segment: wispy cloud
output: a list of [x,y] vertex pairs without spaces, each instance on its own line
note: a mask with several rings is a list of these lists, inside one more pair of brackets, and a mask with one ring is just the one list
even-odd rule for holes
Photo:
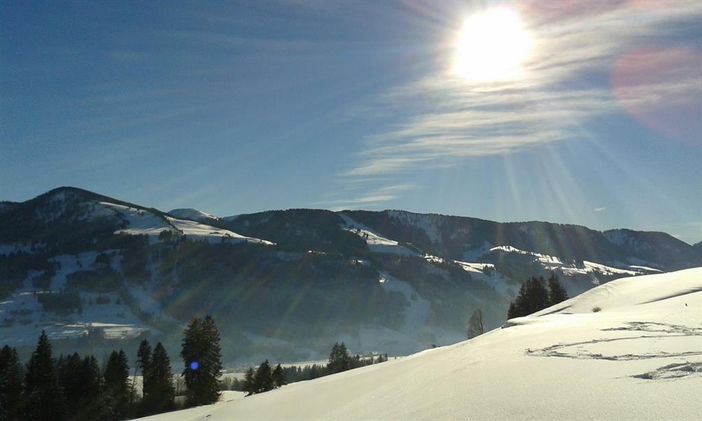
[[[683,105],[699,100],[702,93],[702,75],[699,71],[699,53],[685,48],[654,48],[674,34],[674,28],[702,20],[702,3],[674,0],[665,3],[665,7],[657,7],[651,2],[636,1],[598,2],[591,8],[575,8],[576,2],[559,2],[560,6],[539,6],[547,2],[531,2],[522,11],[537,42],[535,53],[525,65],[523,79],[509,82],[473,84],[452,77],[444,71],[392,89],[380,97],[375,107],[410,116],[389,130],[369,137],[357,164],[343,173],[346,180],[402,174],[419,164],[425,167],[454,165],[468,158],[508,153],[549,143],[578,138],[584,125],[596,118],[623,111],[638,115],[653,112],[674,102]],[[649,74],[658,72],[658,77],[644,77],[636,72],[637,67],[647,69]]]
[[398,184],[362,191],[362,185],[356,186],[359,188],[350,194],[351,199],[335,199],[317,202],[310,204],[313,206],[319,206],[335,210],[342,210],[364,208],[374,207],[395,199],[401,193],[413,189],[413,186],[408,184]]
[[593,209],[595,210],[593,211],[598,212],[603,212],[607,210],[607,208],[605,207],[598,207]]

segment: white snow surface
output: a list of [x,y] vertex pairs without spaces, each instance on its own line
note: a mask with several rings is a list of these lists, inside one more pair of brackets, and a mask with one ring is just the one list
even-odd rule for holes
[[244,236],[229,230],[214,227],[189,220],[184,220],[168,217],[166,217],[169,222],[189,239],[192,239],[211,242],[220,242],[223,240],[234,242],[247,242],[274,245],[272,242],[256,238]]
[[157,416],[151,419],[168,420],[464,420],[699,420],[702,408],[702,267],[677,272],[620,279],[593,289],[572,299],[530,316],[510,320],[505,327],[454,345],[421,352],[408,357],[309,381],[292,384],[276,390],[246,398]]
[[574,263],[562,261],[559,257],[545,254],[522,250],[509,245],[503,245],[492,247],[489,251],[493,252],[497,251],[505,253],[511,253],[527,255],[531,256],[548,270],[561,269],[565,275],[584,275],[596,273],[601,275],[626,276],[631,276],[638,275],[649,272],[661,272],[658,270],[649,268],[642,266],[628,266],[630,269],[625,269],[613,267],[598,263],[587,261],[583,261],[583,267],[577,267]]
[[455,263],[462,267],[465,271],[473,273],[480,274],[484,273],[484,269],[495,269],[494,264],[488,263],[480,263],[466,262],[454,260],[454,264]]
[[60,264],[60,268],[51,280],[50,290],[39,290],[33,286],[33,277],[41,275],[42,271],[31,271],[20,287],[4,300],[0,301],[0,343],[20,346],[35,343],[37,330],[43,329],[51,339],[78,337],[88,334],[90,330],[97,329],[106,339],[120,339],[133,338],[145,331],[155,330],[142,322],[121,299],[117,293],[101,293],[81,292],[81,297],[84,301],[81,314],[75,312],[62,316],[44,310],[38,299],[40,295],[60,291],[65,285],[67,275],[79,270],[94,270],[95,252],[88,252],[77,255],[61,255],[52,259]]
[[405,255],[415,255],[416,253],[401,245],[397,241],[386,238],[382,236],[363,224],[359,223],[346,214],[340,212],[339,215],[343,220],[345,225],[344,229],[357,235],[365,241],[370,251],[381,253],[391,253]]
[[215,220],[219,220],[220,218],[211,214],[196,209],[190,208],[180,208],[178,209],[174,209],[168,212],[171,215],[177,218],[182,219],[189,219],[201,222],[214,219]]

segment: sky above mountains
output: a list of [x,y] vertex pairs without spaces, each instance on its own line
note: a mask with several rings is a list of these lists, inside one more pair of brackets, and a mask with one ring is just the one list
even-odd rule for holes
[[290,207],[394,209],[473,216],[502,221],[537,220],[580,224],[602,229],[616,227],[666,231],[690,243],[702,240],[702,22],[702,4],[696,1],[620,0],[613,1],[507,2],[471,1],[357,1],[285,0],[226,2],[1,2],[0,16],[0,199],[22,201],[60,185],[73,185],[160,209],[193,206],[218,216]]

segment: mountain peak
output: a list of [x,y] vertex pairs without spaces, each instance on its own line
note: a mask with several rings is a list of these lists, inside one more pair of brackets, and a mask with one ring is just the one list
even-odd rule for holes
[[73,197],[77,197],[86,198],[89,196],[100,196],[95,193],[81,188],[69,186],[61,186],[48,191],[36,197],[36,199],[41,198],[54,198]]

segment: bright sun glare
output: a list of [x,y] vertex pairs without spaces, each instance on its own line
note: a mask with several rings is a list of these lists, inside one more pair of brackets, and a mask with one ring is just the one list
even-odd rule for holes
[[454,54],[453,73],[460,77],[473,82],[483,82],[513,80],[519,78],[522,71],[522,65],[529,56],[533,46],[533,41],[531,35],[525,28],[520,16],[514,9],[506,7],[500,7],[470,16],[465,20],[461,31],[456,40]]

